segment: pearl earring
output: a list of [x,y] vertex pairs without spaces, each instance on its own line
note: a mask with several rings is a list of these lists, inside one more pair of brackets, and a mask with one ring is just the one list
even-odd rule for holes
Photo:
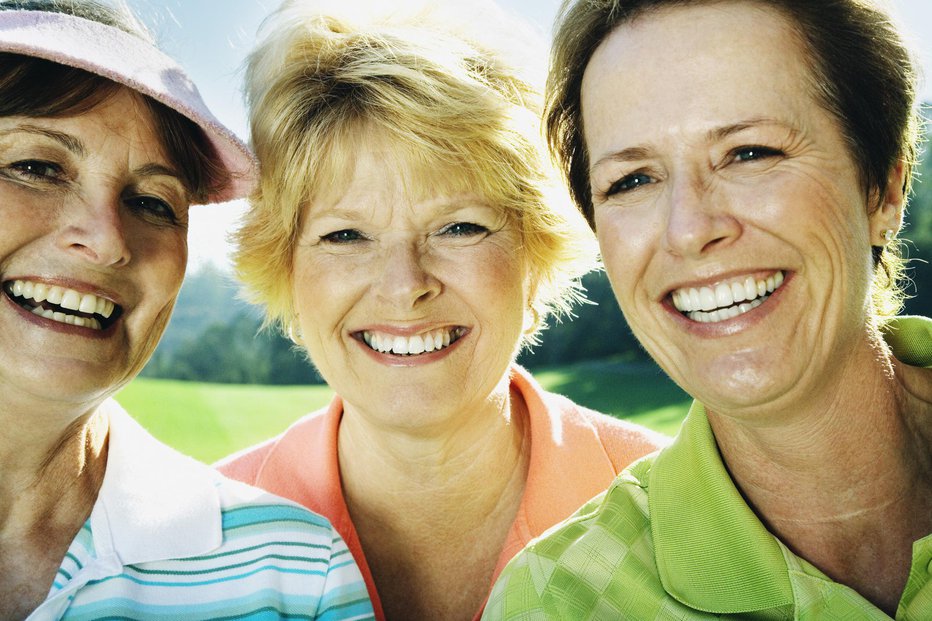
[[882,234],[885,241],[888,242],[892,241],[895,233],[893,229],[888,229],[882,232]]

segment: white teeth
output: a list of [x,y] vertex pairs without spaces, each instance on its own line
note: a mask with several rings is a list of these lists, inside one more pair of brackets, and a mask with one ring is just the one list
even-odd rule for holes
[[715,289],[716,307],[725,307],[730,306],[733,302],[731,286],[725,284],[719,284]]
[[95,311],[86,311],[89,312],[93,312],[102,316],[105,318],[109,318],[113,313],[115,306],[113,302],[104,298],[97,298]]
[[439,350],[450,345],[461,333],[459,328],[438,330],[433,332],[409,337],[395,336],[366,331],[362,333],[362,339],[371,348],[382,353],[391,353],[397,355],[416,355]]
[[693,310],[699,310],[702,306],[698,290],[694,288],[688,290],[690,308]]
[[424,342],[421,337],[416,335],[409,339],[408,348],[408,353],[414,355],[419,354],[424,352]]
[[46,309],[41,306],[35,306],[47,302],[60,307],[64,310],[76,311],[85,314],[95,314],[105,318],[110,318],[116,307],[113,301],[91,294],[83,294],[77,291],[58,286],[50,286],[43,283],[35,283],[28,281],[16,280],[10,285],[8,290],[13,296],[24,298],[33,302],[22,306],[40,316],[72,325],[101,329],[100,319],[95,318],[83,317],[69,313]]
[[61,287],[53,286],[49,288],[47,295],[47,301],[53,304],[60,304],[64,295],[64,291]]
[[676,309],[688,315],[691,319],[701,322],[715,322],[730,319],[759,305],[771,293],[780,287],[784,281],[784,272],[777,271],[761,281],[750,277],[727,283],[720,283],[714,287],[686,288],[674,291],[671,295],[671,301]]
[[759,298],[749,302],[717,310],[712,312],[694,311],[687,314],[691,320],[702,323],[710,323],[722,321],[736,317],[760,306],[766,298]]
[[92,313],[96,312],[97,304],[99,297],[89,294],[85,294],[81,298],[78,309],[80,312],[87,313]]
[[58,304],[64,308],[70,310],[78,310],[81,303],[81,295],[76,291],[68,289],[63,291],[61,300]]
[[746,295],[745,290],[742,284],[736,282],[731,284],[732,294],[732,298],[734,303],[738,303],[743,301],[747,299]]

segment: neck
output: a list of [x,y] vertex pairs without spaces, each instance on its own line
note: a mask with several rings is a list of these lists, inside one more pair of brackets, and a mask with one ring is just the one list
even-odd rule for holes
[[520,505],[527,476],[529,451],[525,444],[526,406],[520,393],[509,394],[507,379],[501,391],[470,411],[448,412],[444,420],[450,422],[427,431],[390,428],[366,424],[366,418],[346,404],[338,438],[340,467],[345,499],[375,582],[385,614],[390,619],[471,619],[486,597],[501,553]]
[[107,417],[92,410],[87,413],[57,416],[42,408],[18,408],[4,408],[0,415],[0,423],[4,428],[17,430],[16,434],[9,434],[0,439],[0,539],[15,538],[17,533],[33,532],[35,525],[42,525],[47,534],[57,526],[73,535],[88,516],[98,493],[106,467],[107,445],[109,422]]
[[836,580],[853,587],[886,611],[895,610],[910,567],[912,543],[932,531],[932,370],[904,366],[888,355],[877,355],[869,359],[853,357],[821,391],[811,391],[791,404],[781,404],[781,413],[765,413],[763,425],[726,412],[709,412],[709,419],[726,466],[739,489],[770,530],[794,550]]
[[419,429],[387,427],[373,424],[346,403],[338,437],[341,477],[348,504],[357,508],[368,507],[383,516],[396,514],[402,519],[411,520],[411,508],[429,506],[437,509],[447,505],[453,514],[465,521],[490,509],[490,505],[501,501],[506,488],[519,481],[521,491],[527,467],[527,456],[524,450],[524,403],[520,396],[510,396],[506,383],[503,389],[469,412],[454,412],[447,417],[451,424],[435,426],[428,434]]

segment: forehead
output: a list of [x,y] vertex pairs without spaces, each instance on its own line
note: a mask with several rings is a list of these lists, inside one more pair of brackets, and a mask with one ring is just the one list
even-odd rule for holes
[[134,92],[120,86],[113,94],[91,108],[81,113],[56,116],[20,116],[0,117],[0,123],[8,127],[20,125],[36,128],[47,128],[50,135],[69,135],[89,146],[124,144],[161,154],[164,150],[157,128],[154,114],[141,97]]
[[475,182],[475,175],[466,167],[456,165],[427,150],[418,148],[383,135],[369,134],[365,141],[353,140],[334,149],[333,157],[324,158],[323,164],[327,170],[321,171],[319,186],[311,200],[311,212],[339,204],[369,204],[374,208],[398,204],[432,204],[447,199],[470,195],[477,199],[482,195]]
[[616,28],[597,48],[585,70],[581,95],[585,136],[591,151],[597,149],[608,125],[625,131],[629,138],[638,142],[660,127],[673,131],[706,123],[709,129],[744,118],[796,116],[813,106],[812,79],[804,46],[789,20],[782,13],[757,2],[725,1],[676,6],[650,11]]

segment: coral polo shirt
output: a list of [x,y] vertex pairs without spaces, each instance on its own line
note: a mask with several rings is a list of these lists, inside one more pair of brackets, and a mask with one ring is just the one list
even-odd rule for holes
[[[521,367],[514,365],[510,371],[511,387],[523,396],[528,410],[527,430],[531,453],[527,480],[522,500],[501,552],[492,579],[492,583],[510,559],[533,538],[573,513],[585,502],[608,487],[614,479],[629,463],[667,443],[666,437],[641,427],[579,406],[564,397],[547,392]],[[384,614],[360,541],[343,496],[337,450],[338,431],[343,412],[343,402],[337,395],[328,407],[298,420],[280,436],[227,458],[217,465],[222,473],[297,502],[326,517],[344,539],[362,571],[378,620],[384,620]]]

